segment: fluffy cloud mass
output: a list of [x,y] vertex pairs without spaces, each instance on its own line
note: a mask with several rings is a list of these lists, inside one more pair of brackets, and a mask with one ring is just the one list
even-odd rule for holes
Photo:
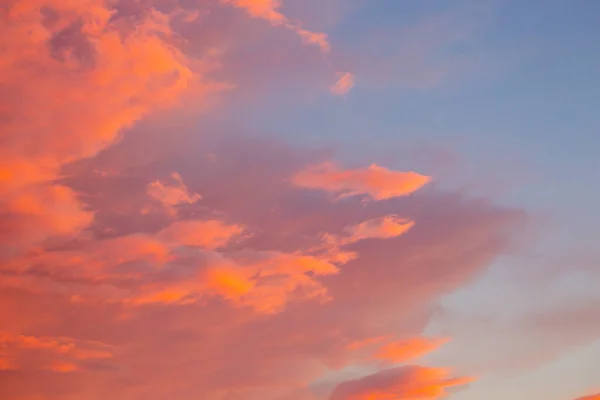
[[[207,122],[206,112],[227,108],[227,93],[237,91],[238,54],[252,35],[290,33],[298,42],[293,51],[302,53],[315,44],[323,55],[335,51],[325,34],[310,30],[284,12],[280,1],[222,0],[182,1],[84,0],[10,0],[0,7],[0,127],[3,135],[0,150],[0,389],[7,399],[110,399],[299,400],[440,399],[474,380],[445,368],[405,365],[442,346],[447,339],[424,337],[425,329],[439,299],[470,281],[510,247],[515,234],[526,220],[526,212],[430,185],[431,177],[377,165],[349,167],[325,151],[295,147],[275,138],[254,136],[235,128],[219,129]],[[353,87],[353,75],[347,72],[330,91],[342,95]],[[314,386],[321,379],[336,381],[326,394]],[[348,368],[359,368],[365,375],[339,377]],[[247,67],[244,76],[261,76],[263,70]]]

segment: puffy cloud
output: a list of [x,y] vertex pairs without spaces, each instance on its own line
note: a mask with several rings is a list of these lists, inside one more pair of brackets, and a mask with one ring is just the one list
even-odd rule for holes
[[[2,116],[3,144],[0,151],[0,193],[5,201],[0,212],[9,215],[5,232],[18,244],[42,240],[55,235],[75,234],[90,223],[92,217],[70,189],[54,184],[66,163],[92,156],[118,140],[121,132],[152,112],[174,106],[184,92],[195,87],[197,92],[212,92],[211,85],[200,76],[207,68],[183,54],[174,44],[178,40],[170,25],[170,15],[151,7],[133,18],[119,13],[120,2],[93,0],[82,2],[50,0],[8,0],[0,14],[0,46],[5,49],[0,66],[0,108]],[[28,234],[32,226],[41,227],[33,234]]]
[[331,93],[339,96],[343,95],[347,93],[354,87],[355,81],[354,75],[348,72],[343,73],[338,74],[339,77],[337,81],[330,89]]
[[412,172],[398,172],[373,164],[368,167],[351,170],[343,170],[329,163],[319,165],[309,168],[299,173],[294,177],[293,181],[297,186],[331,192],[343,197],[361,194],[368,195],[377,201],[410,194],[417,190],[429,182],[431,178]]
[[[525,215],[521,212],[470,199],[459,193],[443,193],[434,190],[380,202],[363,202],[359,196],[332,203],[327,193],[287,184],[289,179],[328,154],[304,152],[281,145],[241,137],[207,141],[192,146],[194,134],[169,136],[177,151],[158,154],[147,164],[135,159],[146,155],[134,152],[142,143],[154,147],[152,140],[162,140],[160,135],[131,135],[96,159],[82,161],[77,176],[64,181],[85,199],[104,198],[89,205],[97,220],[90,237],[45,248],[4,265],[0,303],[3,330],[47,337],[65,337],[111,344],[113,357],[105,360],[47,359],[38,368],[54,365],[60,371],[59,362],[70,363],[89,371],[76,382],[70,373],[59,373],[51,380],[20,369],[0,377],[9,397],[18,399],[42,394],[51,399],[70,394],[102,396],[95,388],[107,388],[117,400],[143,395],[152,400],[173,394],[182,399],[196,398],[199,392],[208,399],[238,398],[243,400],[300,398],[324,400],[330,392],[313,393],[311,383],[342,367],[376,366],[383,362],[402,361],[427,350],[417,342],[430,316],[432,306],[440,296],[461,286],[503,252]],[[202,201],[181,205],[176,220],[164,214],[112,213],[109,206],[117,201],[143,202],[147,197],[147,182],[176,170],[185,176],[189,193],[202,192]],[[103,159],[123,174],[97,175]],[[355,255],[344,259],[331,258],[329,250],[336,247]],[[198,158],[198,146],[216,157]],[[414,222],[408,231],[403,226],[407,220]],[[24,384],[33,378],[38,385]]]
[[326,287],[315,278],[338,273],[338,269],[335,265],[312,256],[286,254],[274,252],[247,252],[238,260],[215,253],[204,254],[207,259],[204,268],[200,269],[194,277],[172,282],[154,282],[129,301],[138,304],[160,303],[165,304],[190,304],[215,295],[222,297],[237,306],[247,306],[261,313],[270,313],[281,312],[288,302],[315,298],[326,301],[328,296]]
[[194,203],[202,198],[202,196],[196,193],[190,193],[188,189],[183,182],[182,177],[177,173],[172,173],[171,176],[173,183],[157,181],[151,182],[147,187],[148,195],[159,202],[171,213],[175,213],[175,206]]
[[328,400],[356,400],[387,399],[391,400],[400,399],[431,400],[440,399],[446,396],[448,390],[456,386],[461,386],[471,382],[473,378],[463,377],[453,377],[447,369],[408,366],[385,370],[365,377],[344,382],[337,386]]
[[7,193],[0,203],[0,210],[4,216],[0,224],[2,232],[0,239],[3,243],[15,245],[23,243],[34,243],[53,235],[67,235],[81,230],[89,225],[93,219],[93,213],[85,209],[85,205],[78,198],[76,193],[70,188],[62,185],[41,183],[34,185],[30,185]]

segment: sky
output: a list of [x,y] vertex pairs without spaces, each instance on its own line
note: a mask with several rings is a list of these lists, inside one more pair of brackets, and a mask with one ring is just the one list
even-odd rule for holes
[[600,78],[600,3],[593,0],[57,0],[4,0],[0,7],[0,398],[11,400],[496,400],[600,400],[600,229],[600,158]]

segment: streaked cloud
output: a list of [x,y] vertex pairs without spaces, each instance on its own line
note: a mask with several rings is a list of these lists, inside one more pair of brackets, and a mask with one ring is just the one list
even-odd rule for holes
[[282,4],[282,0],[221,0],[222,2],[231,4],[246,11],[250,16],[263,19],[275,26],[281,26],[296,32],[303,41],[308,44],[317,45],[323,53],[328,53],[331,48],[326,33],[314,32],[303,28],[297,23],[292,21],[279,11]]
[[405,339],[388,343],[382,346],[373,356],[376,359],[392,363],[397,363],[406,362],[428,353],[438,348],[445,343],[448,339],[436,339],[420,337],[415,337],[413,338]]
[[330,192],[340,197],[359,195],[367,195],[376,200],[383,200],[408,195],[419,189],[430,181],[430,177],[424,176],[414,172],[403,172],[395,171],[373,164],[366,168],[347,170],[342,169],[330,163],[325,163],[307,169],[297,174],[293,179],[294,184],[300,187],[326,191]]
[[600,398],[600,393],[596,394],[593,394],[585,396],[575,399],[576,400],[599,400]]
[[429,400],[442,399],[448,394],[448,390],[454,387],[459,387],[471,382],[473,378],[452,376],[451,372],[445,369],[414,366],[407,366],[381,371],[365,377],[344,382],[337,386],[328,400],[338,400],[401,399],[418,399]]
[[41,337],[11,334],[0,331],[0,343],[2,347],[0,354],[0,371],[9,371],[38,369],[57,372],[72,372],[84,368],[87,361],[109,359],[113,357],[113,351],[112,347],[102,343],[90,341],[83,341],[65,337]]

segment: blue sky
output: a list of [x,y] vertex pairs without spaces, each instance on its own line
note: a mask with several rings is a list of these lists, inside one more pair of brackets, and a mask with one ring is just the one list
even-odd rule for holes
[[[491,272],[448,300],[448,308],[490,316],[517,313],[530,294],[568,303],[578,290],[588,294],[600,307],[600,299],[594,294],[598,280],[566,285],[571,268],[598,269],[585,257],[577,257],[592,250],[599,234],[600,221],[596,209],[600,201],[600,158],[600,120],[597,109],[600,99],[600,26],[597,22],[600,3],[592,1],[452,1],[374,1],[357,6],[335,25],[327,27],[334,47],[353,50],[366,35],[382,32],[386,40],[357,47],[368,52],[357,55],[376,62],[394,52],[398,42],[421,47],[424,39],[418,35],[403,38],[403,33],[415,31],[432,19],[444,25],[430,28],[450,39],[437,38],[427,51],[429,60],[419,60],[417,67],[423,71],[451,65],[457,57],[465,62],[427,88],[401,79],[384,84],[375,82],[369,71],[356,73],[356,86],[343,99],[326,95],[292,96],[278,91],[271,99],[253,106],[243,118],[257,131],[275,134],[303,145],[336,146],[338,158],[355,163],[381,161],[390,168],[413,168],[443,177],[440,185],[466,185],[465,179],[478,188],[475,193],[493,193],[496,201],[523,208],[540,219],[531,248],[520,256],[498,262],[494,267],[510,277]],[[452,396],[458,400],[479,399],[562,399],[577,395],[598,384],[595,372],[600,368],[600,344],[595,342],[563,352],[556,359],[509,377],[494,375],[473,384],[471,389]],[[554,287],[544,294],[510,280],[534,263],[535,268],[560,268]],[[433,162],[441,150],[460,166],[447,170]],[[509,344],[491,341],[475,352],[486,351],[486,346],[507,346],[502,351],[511,352]],[[399,74],[404,72],[402,54],[392,61]],[[454,352],[447,356],[458,365],[464,353]],[[462,32],[456,41],[450,36]]]

